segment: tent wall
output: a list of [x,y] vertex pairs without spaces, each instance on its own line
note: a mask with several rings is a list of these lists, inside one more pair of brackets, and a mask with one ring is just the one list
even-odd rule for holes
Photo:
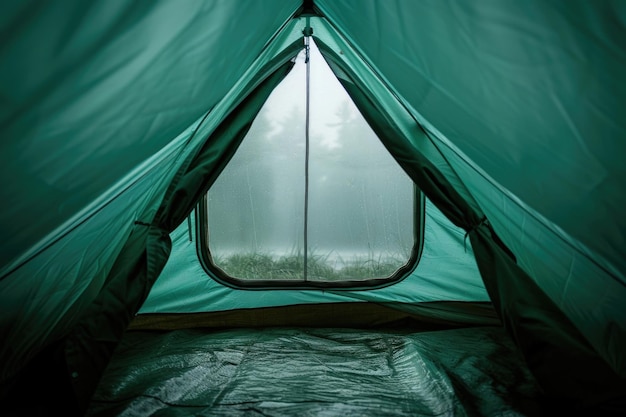
[[[180,66],[181,60],[157,67],[159,75],[154,75],[160,82],[172,75],[171,66],[175,65],[181,72],[179,81],[185,80],[189,89],[201,88],[195,94],[206,94],[223,102],[210,113],[213,118],[200,117],[183,131],[175,141],[172,137],[165,142],[173,141],[158,154],[123,177],[102,195],[53,233],[49,234],[22,256],[4,265],[5,275],[0,283],[3,305],[2,339],[10,342],[3,344],[2,351],[3,366],[1,372],[3,396],[12,385],[12,377],[36,354],[60,338],[72,333],[80,339],[86,335],[84,324],[88,322],[104,331],[100,324],[111,325],[112,334],[119,334],[124,328],[118,319],[108,323],[107,318],[119,314],[123,324],[123,310],[95,319],[88,312],[97,312],[104,306],[111,311],[115,311],[111,298],[124,302],[129,286],[120,292],[112,287],[110,281],[119,275],[120,268],[130,274],[126,277],[132,285],[144,285],[134,277],[134,272],[123,264],[130,266],[136,242],[124,244],[129,235],[133,238],[143,223],[150,222],[171,179],[185,159],[196,147],[188,145],[201,120],[205,129],[198,138],[204,138],[248,91],[242,89],[254,79],[262,66],[285,48],[283,41],[291,35],[288,29],[281,40],[273,36],[276,32],[270,32],[262,36],[240,40],[213,39],[208,43],[217,42],[213,50],[199,40],[195,45],[196,51],[185,51],[185,58],[190,59],[189,66]],[[206,81],[212,87],[197,85],[193,75],[201,62],[212,61],[212,57],[233,57],[234,62],[241,63],[239,76],[233,69],[229,72],[237,83],[225,100],[221,91],[211,87],[229,88],[224,82]],[[98,141],[82,140],[79,146],[60,146],[57,155],[70,161],[82,155],[81,147],[85,147],[85,158],[100,156],[105,159],[110,157],[111,169],[100,170],[99,162],[88,166],[100,175],[119,171],[118,175],[126,174],[121,168],[125,159],[118,154],[105,156],[97,154],[101,149]],[[66,352],[78,362],[89,357],[103,365],[102,359],[108,356],[104,352],[115,346],[115,338],[102,332],[106,342],[98,347],[101,351],[97,354],[93,351],[85,355],[83,349],[97,349],[92,345],[77,342]],[[19,170],[12,174],[15,180],[12,185],[21,184],[25,187],[11,197],[20,199],[20,192],[25,197],[14,207],[9,207],[10,211],[29,203],[38,194],[37,200],[60,206],[50,195],[36,190],[21,181]],[[196,22],[198,30],[214,18],[220,35],[228,37],[230,32],[220,27],[226,16],[236,11],[226,6],[213,14],[211,19]],[[26,29],[54,17],[54,13],[33,14],[30,9],[23,12],[27,19],[23,29],[32,36]],[[135,158],[133,145],[142,148],[141,139],[134,141],[128,139],[137,135],[126,132],[129,136],[122,135],[119,140],[124,152]],[[172,103],[158,99],[161,92],[170,98],[172,93],[167,88],[149,88],[153,95],[151,104],[160,103],[165,112]],[[17,217],[3,210],[7,217],[2,223],[9,228],[23,220],[29,222],[27,209]],[[124,22],[128,19],[149,34],[151,29],[132,19],[143,17],[149,21],[150,12],[118,17]],[[138,36],[134,42],[121,43],[126,48],[138,47],[154,40],[148,36]],[[267,17],[267,27],[277,31],[282,24],[275,14]],[[29,150],[29,145],[15,141],[14,145],[3,143],[10,151]],[[223,70],[210,62],[212,77],[222,79]],[[162,115],[155,109],[148,113],[150,118],[154,117],[153,127],[162,121]],[[84,400],[93,384],[79,382],[75,387],[86,391],[86,395],[78,394]],[[56,369],[42,368],[39,372],[56,373],[66,365],[49,364]],[[35,153],[30,156],[35,161],[46,155],[45,150],[31,148]],[[238,50],[246,50],[246,59],[239,60],[229,54]],[[125,79],[123,67],[120,74],[113,69],[109,77]],[[49,23],[54,27],[72,27],[71,19],[65,25],[57,21]],[[35,218],[59,215],[59,210],[50,210]],[[146,95],[135,92],[128,98],[144,100]],[[74,180],[82,180],[80,169],[72,170]],[[168,12],[159,9],[160,19],[167,19]],[[50,122],[57,122],[55,112],[47,115]],[[196,6],[211,9],[215,6],[201,2]],[[243,29],[233,28],[232,36],[244,33]],[[36,168],[37,164],[31,162],[22,166],[27,169]],[[21,129],[38,128],[39,125],[28,126],[20,125]],[[69,398],[58,396],[61,402],[74,401]],[[59,95],[73,90],[68,87],[59,91]],[[77,190],[76,198],[88,198]],[[118,127],[121,132],[125,122],[122,118]],[[257,53],[251,53],[245,47],[256,48]],[[163,59],[180,58],[175,53]],[[186,36],[181,36],[177,41],[186,43]],[[76,87],[76,98],[81,99],[80,90]],[[269,38],[274,40],[273,46],[266,45]],[[126,110],[125,114],[130,116],[138,113]],[[71,137],[72,132],[65,132],[63,138]],[[108,27],[114,38],[119,34]],[[46,234],[44,228],[37,228],[37,232]],[[92,92],[88,89],[81,92],[89,96]],[[44,135],[40,139],[44,144],[48,138]],[[95,119],[91,128],[97,128],[98,124]],[[237,24],[245,24],[246,20],[238,20]],[[27,231],[18,235],[16,243]],[[114,19],[111,25],[122,24]],[[223,60],[222,65],[234,65]],[[107,137],[109,145],[115,141]],[[98,381],[96,371],[92,376]],[[124,92],[133,91],[129,86]],[[80,374],[86,377],[90,372]],[[88,60],[84,65],[92,65]],[[256,57],[255,63],[249,63]],[[139,177],[139,185],[135,184]],[[76,327],[82,321],[83,325]]]
[[1,344],[0,355],[4,364],[2,378],[10,377],[35,352],[68,333],[102,288],[114,262],[131,232],[135,219],[142,213],[150,208],[149,203],[154,196],[160,196],[159,189],[163,187],[163,182],[171,176],[170,165],[174,160],[176,147],[172,147],[160,155],[129,178],[125,180],[113,196],[94,213],[82,218],[45,250],[1,282],[0,303],[2,310],[0,317],[0,327],[3,339],[12,342]]
[[[100,377],[134,315],[145,300],[151,287],[161,272],[170,254],[171,248],[170,234],[186,217],[228,160],[249,128],[253,119],[271,92],[286,75],[293,65],[292,59],[300,45],[294,42],[274,56],[271,47],[259,61],[259,67],[250,72],[251,77],[244,77],[232,95],[219,106],[207,113],[187,141],[187,151],[182,154],[175,174],[167,186],[156,213],[144,212],[140,218],[150,218],[152,222],[136,221],[133,231],[108,275],[106,285],[83,314],[79,322],[66,337],[61,340],[58,349],[71,377],[72,390],[67,401],[77,401],[80,410],[86,409],[90,398],[97,386]],[[205,124],[206,119],[215,122]]]
[[[600,263],[624,282],[626,242],[624,235],[626,220],[619,214],[626,203],[625,187],[626,178],[621,158],[626,152],[626,145],[617,138],[625,137],[626,123],[620,115],[625,103],[626,87],[622,81],[626,58],[622,40],[626,34],[624,7],[620,2],[532,2],[496,1],[477,4],[430,1],[420,2],[334,1],[322,0],[316,3],[331,23],[363,54],[415,112],[432,125],[497,182],[590,249]],[[569,203],[568,209],[563,209],[563,200]]]
[[[12,64],[1,66],[2,92],[11,105],[3,108],[2,177],[8,179],[0,192],[6,204],[1,213],[3,239],[0,290],[3,307],[1,337],[13,343],[3,345],[1,378],[6,379],[39,349],[67,332],[99,293],[135,221],[150,222],[173,175],[191,149],[188,141],[209,108],[217,107],[202,127],[211,131],[229,109],[246,84],[266,61],[282,49],[287,30],[281,41],[274,36],[300,4],[294,1],[249,6],[247,18],[234,17],[240,12],[235,3],[216,4],[199,1],[180,7],[166,3],[113,6],[107,2],[49,4],[45,2],[6,3],[2,6],[7,28],[1,60]],[[274,11],[260,18],[267,6]],[[255,37],[248,32],[254,25]],[[274,47],[266,45],[273,38]]]
[[[478,4],[438,2],[319,1],[315,2],[334,27],[358,50],[432,135],[498,232],[521,260],[520,264],[570,319],[616,371],[626,376],[626,362],[618,347],[626,344],[626,311],[618,301],[626,298],[625,258],[626,248],[626,225],[620,213],[626,202],[626,177],[620,157],[626,154],[626,142],[617,139],[625,136],[626,127],[619,113],[626,103],[626,88],[621,81],[626,55],[618,40],[624,39],[624,8],[618,3],[602,2],[596,6],[583,2],[552,3],[536,2],[490,2]],[[530,228],[536,237],[518,232]],[[548,257],[544,247],[550,245],[552,252]]]
[[[196,250],[196,236],[190,242],[187,222],[182,223],[172,235],[173,245],[172,253],[160,277],[152,288],[151,292],[139,313],[178,313],[207,312],[303,304],[332,303],[354,301],[360,302],[395,303],[401,308],[410,309],[412,304],[442,300],[483,302],[489,300],[477,268],[469,242],[464,242],[464,232],[450,223],[433,204],[427,201],[423,253],[416,269],[402,281],[377,290],[360,291],[338,290],[239,290],[223,286],[211,278],[200,264]],[[442,279],[442,275],[452,279]]]
[[[237,2],[186,2],[182,5],[166,2],[144,2],[133,4],[107,1],[50,3],[41,1],[5,2],[2,6],[3,45],[1,49],[0,88],[4,103],[0,117],[3,135],[0,151],[3,156],[1,176],[7,180],[0,190],[2,201],[12,202],[3,208],[0,219],[3,236],[12,236],[0,242],[0,255],[3,277],[34,247],[57,227],[95,200],[124,176],[175,138],[225,95],[249,67],[267,42],[298,7],[300,2],[292,0],[247,4],[244,14]],[[41,210],[42,202],[54,210]]]
[[[586,338],[616,370],[622,373],[626,364],[621,352],[624,341],[624,325],[626,321],[626,309],[623,301],[626,297],[626,287],[598,265],[594,258],[581,247],[572,245],[563,231],[550,224],[552,230],[546,231],[549,223],[537,213],[507,193],[502,193],[479,172],[465,164],[459,162],[456,168],[468,184],[478,184],[470,188],[477,190],[475,195],[501,237],[517,256],[517,262],[535,281],[550,298],[584,333]],[[441,146],[450,161],[459,160],[458,154]]]

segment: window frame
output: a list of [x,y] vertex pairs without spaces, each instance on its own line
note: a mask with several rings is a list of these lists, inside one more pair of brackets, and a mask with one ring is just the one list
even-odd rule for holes
[[424,244],[425,206],[425,196],[413,182],[414,192],[413,202],[414,210],[414,242],[409,259],[389,277],[375,278],[360,280],[319,281],[261,279],[243,279],[230,276],[217,265],[213,261],[209,246],[208,207],[208,190],[203,196],[195,210],[195,219],[196,251],[200,264],[209,277],[220,284],[234,289],[245,290],[352,290],[368,290],[386,287],[402,281],[414,271],[420,261]]

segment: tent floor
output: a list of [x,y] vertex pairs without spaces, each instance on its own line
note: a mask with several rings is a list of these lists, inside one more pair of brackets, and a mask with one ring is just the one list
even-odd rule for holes
[[422,332],[311,328],[242,329],[215,331],[188,329],[164,332],[131,331],[127,333],[109,366],[92,401],[88,416],[185,416],[189,415],[338,416],[382,416],[535,415],[539,414],[539,390],[509,338],[500,327],[476,327],[448,330]]

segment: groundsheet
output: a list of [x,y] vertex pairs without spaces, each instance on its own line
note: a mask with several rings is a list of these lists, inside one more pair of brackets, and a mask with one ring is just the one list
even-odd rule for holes
[[108,368],[94,397],[88,414],[92,416],[439,416],[495,416],[538,415],[538,388],[511,341],[500,327],[482,327],[424,332],[302,328],[246,329],[220,331],[180,330],[165,332],[132,331],[127,333]]

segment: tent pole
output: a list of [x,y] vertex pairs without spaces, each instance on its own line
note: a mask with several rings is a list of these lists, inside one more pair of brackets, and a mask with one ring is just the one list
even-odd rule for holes
[[303,251],[304,249],[303,266],[303,278],[306,283],[308,279],[308,222],[309,174],[309,147],[310,139],[309,134],[310,112],[310,37],[313,32],[310,26],[310,18],[306,17],[306,26],[303,31],[305,48],[306,78],[306,102],[305,109],[306,113],[305,124],[305,185],[304,208],[304,229],[303,234],[304,240]]

